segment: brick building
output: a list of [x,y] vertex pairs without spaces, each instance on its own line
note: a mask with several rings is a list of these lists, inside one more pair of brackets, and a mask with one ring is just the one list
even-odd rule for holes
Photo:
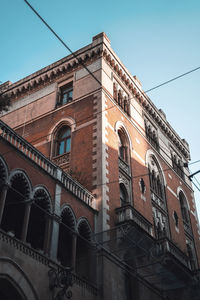
[[[168,122],[163,111],[158,110],[142,89],[140,81],[129,73],[112,49],[108,37],[103,33],[94,37],[91,44],[15,83],[7,82],[0,86],[3,92],[11,101],[11,106],[8,112],[2,114],[0,124],[1,131],[0,148],[1,187],[0,202],[0,283],[0,294],[3,299],[50,299],[60,299],[62,292],[74,299],[89,299],[162,300],[199,299],[199,269],[200,255],[199,228],[194,198],[187,165],[190,158],[189,147],[186,141],[180,138]],[[71,288],[67,289],[73,279]]]

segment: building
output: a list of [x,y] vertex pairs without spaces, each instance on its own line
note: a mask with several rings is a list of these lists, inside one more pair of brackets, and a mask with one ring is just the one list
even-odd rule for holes
[[140,81],[129,73],[112,49],[108,37],[102,33],[94,37],[91,44],[31,75],[15,83],[7,82],[0,86],[4,95],[10,98],[12,104],[8,112],[2,114],[0,124],[1,131],[0,148],[1,187],[0,204],[0,237],[1,242],[0,259],[0,294],[3,299],[63,299],[65,294],[66,298],[81,299],[169,300],[200,299],[199,280],[200,242],[199,228],[193,192],[189,175],[188,162],[190,158],[189,146],[185,140],[180,138],[168,122],[163,111],[158,110],[142,89]]

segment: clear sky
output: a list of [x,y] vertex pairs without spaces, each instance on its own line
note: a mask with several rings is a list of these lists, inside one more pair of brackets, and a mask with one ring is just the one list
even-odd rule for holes
[[[130,72],[139,78],[145,91],[167,80],[200,66],[200,0],[194,0],[128,0],[124,1],[114,0],[107,1],[103,0],[99,1],[91,0],[80,1],[54,0],[30,0],[30,2],[70,47],[74,51],[90,43],[93,36],[103,31],[108,35],[112,47]],[[4,82],[8,80],[14,82],[69,54],[66,50],[56,39],[33,13],[23,0],[1,0],[1,12],[0,23],[1,33],[0,56],[0,81]],[[200,140],[199,136],[200,106],[199,94],[200,78],[200,69],[182,78],[148,93],[149,96],[158,108],[162,108],[166,114],[168,120],[182,138],[186,139],[190,145],[191,155],[191,163],[200,159]],[[194,187],[198,210],[200,215],[200,193]],[[192,173],[200,169],[200,162],[191,165]],[[196,177],[200,182],[200,174]]]

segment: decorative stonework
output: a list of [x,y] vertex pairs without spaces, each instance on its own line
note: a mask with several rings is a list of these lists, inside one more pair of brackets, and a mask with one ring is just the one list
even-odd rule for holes
[[4,92],[10,99],[20,97],[26,93],[34,91],[38,89],[42,86],[46,85],[55,80],[56,80],[64,75],[73,71],[81,67],[86,65],[101,56],[102,51],[100,46],[96,46],[98,47],[92,49],[81,52],[76,54],[76,59],[72,54],[54,63],[23,79],[13,84],[8,85]]
[[107,62],[110,66],[114,72],[121,80],[126,86],[127,88],[131,93],[143,107],[146,112],[152,117],[159,127],[168,137],[173,143],[182,153],[187,159],[190,157],[189,152],[185,145],[187,142],[179,137],[170,125],[161,115],[159,111],[153,104],[150,99],[140,88],[139,84],[133,78],[120,64],[113,55],[108,48],[104,48],[103,55],[103,57]]

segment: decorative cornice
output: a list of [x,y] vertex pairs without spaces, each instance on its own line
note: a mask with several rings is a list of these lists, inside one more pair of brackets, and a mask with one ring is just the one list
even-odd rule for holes
[[87,65],[101,56],[102,52],[102,48],[100,44],[98,46],[92,47],[82,50],[77,51],[75,54],[77,58],[72,55],[70,55],[42,69],[34,73],[15,83],[8,85],[6,89],[4,89],[4,93],[11,99],[17,98],[27,93],[29,93],[39,89],[40,87],[48,84],[56,80],[66,74],[72,72],[84,65]]
[[110,66],[115,73],[121,80],[129,91],[137,101],[141,104],[144,109],[154,120],[159,127],[168,137],[183,155],[187,159],[191,158],[190,157],[189,149],[187,149],[188,145],[183,145],[188,143],[185,140],[180,138],[174,130],[166,120],[164,120],[159,111],[155,106],[150,99],[138,86],[136,82],[138,81],[135,77],[131,76],[125,69],[117,60],[112,53],[108,48],[104,48],[103,53],[103,57]]

